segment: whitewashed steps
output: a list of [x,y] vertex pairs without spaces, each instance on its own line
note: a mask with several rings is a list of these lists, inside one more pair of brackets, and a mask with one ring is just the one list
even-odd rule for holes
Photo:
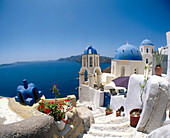
[[95,137],[121,137],[126,138],[124,137],[129,138],[133,137],[134,132],[118,132],[113,130],[111,131],[105,131],[107,130],[103,131],[94,129],[90,131],[87,133]]
[[132,138],[134,134],[135,128],[131,127],[129,123],[130,123],[128,118],[126,117],[115,117],[115,115],[114,113],[106,116],[105,113],[102,113],[98,111],[92,111],[93,117],[94,115],[95,124],[92,124],[92,125],[89,130],[88,133],[83,135],[83,138],[116,138],[120,137],[127,138]]
[[126,117],[120,117],[108,116],[105,116],[101,117],[95,118],[95,123],[98,124],[119,124],[125,122],[127,122],[128,121],[129,123],[129,119]]

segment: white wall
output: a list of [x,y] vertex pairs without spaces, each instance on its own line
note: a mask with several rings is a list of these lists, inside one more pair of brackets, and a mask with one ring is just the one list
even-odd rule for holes
[[167,39],[168,53],[168,64],[167,75],[167,79],[170,83],[170,31],[166,33]]
[[[152,62],[153,61],[152,54],[152,49],[155,50],[154,46],[150,45],[143,45],[145,46],[141,45],[140,47],[140,51],[142,55],[143,59],[143,60],[146,64],[146,59],[148,59],[148,63]],[[146,49],[148,49],[148,53],[147,54]],[[143,50],[144,51],[141,50],[142,48]]]
[[114,66],[114,74],[113,74],[115,77],[116,78],[121,76],[121,69],[124,65],[125,69],[125,76],[132,76],[130,75],[134,74],[135,69],[137,69],[137,74],[144,74],[144,61],[140,61],[124,60],[112,60],[112,62],[111,66]]
[[104,102],[104,92],[99,90],[95,90],[95,89],[88,87],[90,86],[84,85],[82,84],[79,88],[79,99],[80,103],[90,101],[96,106],[94,107],[98,107],[103,106]]

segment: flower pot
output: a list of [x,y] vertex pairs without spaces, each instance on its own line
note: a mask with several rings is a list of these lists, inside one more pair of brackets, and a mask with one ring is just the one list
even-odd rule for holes
[[140,117],[140,115],[142,111],[142,109],[138,108],[134,108],[136,109],[132,109],[130,112],[130,124],[132,127],[136,127]]
[[[65,124],[67,124],[61,120],[60,121],[56,121],[56,124],[59,131],[61,131],[65,128]],[[65,117],[64,121],[67,121],[68,117],[65,113]]]
[[107,111],[107,109],[105,111],[107,116],[108,115],[113,113],[112,109],[109,110],[111,111]]
[[116,117],[120,116],[121,112],[120,111],[116,111]]
[[163,68],[161,67],[154,67],[155,71],[155,75],[160,76],[161,76]]

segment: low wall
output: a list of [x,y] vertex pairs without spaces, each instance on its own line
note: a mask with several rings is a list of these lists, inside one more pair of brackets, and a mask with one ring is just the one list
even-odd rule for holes
[[[56,99],[57,101],[56,102],[62,104],[64,104],[64,100],[68,98],[72,99],[71,100],[72,106],[75,107],[76,107],[76,96],[74,95],[69,95],[65,98],[58,98]],[[52,103],[50,102],[55,102],[55,100],[55,99],[50,99],[46,99],[46,101]]]
[[91,88],[88,86],[82,84],[79,89],[79,99],[80,103],[84,102],[91,101],[92,103],[93,104],[97,107],[103,106],[104,100],[104,92],[99,90],[94,90],[96,89]]
[[[16,103],[14,98],[9,98],[9,102],[8,105],[12,111],[13,111],[25,119],[23,120],[15,123],[9,124],[1,124],[0,127],[0,138],[13,137],[19,138],[24,137],[31,138],[35,138],[39,137],[44,138],[59,138],[63,137],[68,138],[72,136],[73,137],[77,137],[79,133],[80,133],[84,132],[85,128],[85,124],[84,126],[83,121],[88,119],[88,115],[86,118],[86,116],[82,118],[79,114],[80,111],[77,111],[75,107],[71,111],[67,112],[68,118],[66,126],[67,126],[65,130],[59,132],[56,126],[56,124],[53,118],[53,117],[50,116],[40,112],[37,110],[38,104],[39,103],[34,104],[32,107],[27,105],[23,105],[17,102]],[[66,97],[71,97],[73,106],[76,106],[76,99],[74,95],[69,95]],[[65,101],[63,100],[67,98],[60,98],[56,100],[60,103],[64,102]],[[47,102],[54,102],[54,99],[46,99]],[[73,126],[71,129],[69,125]],[[1,98],[6,98],[4,97],[3,97]]]

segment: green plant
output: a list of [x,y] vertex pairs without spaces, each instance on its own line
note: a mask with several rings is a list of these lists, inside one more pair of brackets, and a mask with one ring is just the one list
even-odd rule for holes
[[[55,121],[59,121],[61,120],[66,123],[66,120],[64,120],[65,116],[65,113],[68,111],[72,110],[73,108],[71,104],[71,103],[70,99],[65,99],[64,102],[65,106],[64,106],[60,104],[56,103],[57,100],[56,99],[57,95],[58,97],[60,93],[59,94],[59,89],[56,88],[57,84],[56,85],[52,84],[54,85],[52,89],[51,90],[52,93],[55,93],[55,101],[56,102],[50,102],[52,103],[46,102],[42,99],[39,99],[42,101],[39,103],[38,110],[41,112],[49,115],[53,117]],[[65,107],[67,108],[64,108]]]
[[99,89],[104,90],[104,85],[100,84]]
[[164,55],[162,55],[162,51],[154,51],[153,56],[153,58],[156,64],[156,67],[161,67],[162,61],[163,63]]
[[109,105],[108,105],[106,109],[106,112],[112,112],[112,110]]
[[59,91],[60,90],[56,88],[57,85],[58,84],[54,85],[56,84],[53,84],[53,88],[51,90],[52,93],[55,93],[55,104],[56,102],[56,96],[57,98],[60,94]]
[[[38,110],[43,113],[47,114],[53,117],[55,121],[59,121],[61,120],[66,123],[66,120],[64,120],[65,116],[65,113],[68,111],[70,111],[74,108],[71,106],[64,106],[66,107],[65,109],[63,105],[57,103],[51,102],[53,103],[46,102],[42,99],[41,98],[42,102],[39,103]],[[65,99],[65,102],[69,102],[70,101],[69,99]]]
[[143,99],[142,98],[145,85],[146,87],[147,81],[149,78],[148,79],[149,70],[148,66],[145,65],[144,72],[144,78],[143,85],[140,81],[139,83],[140,89],[140,98],[143,106]]

